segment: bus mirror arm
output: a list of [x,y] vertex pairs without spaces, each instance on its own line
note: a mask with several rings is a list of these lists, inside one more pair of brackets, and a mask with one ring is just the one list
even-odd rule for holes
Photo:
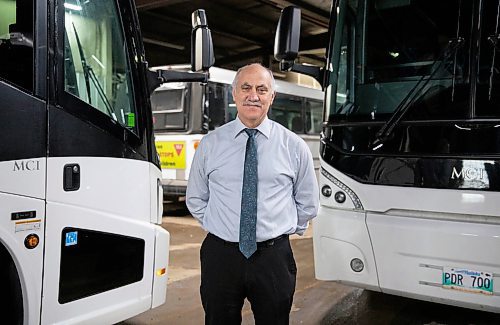
[[150,94],[163,83],[176,82],[195,82],[208,83],[208,73],[201,73],[181,71],[169,70],[156,70],[154,71],[148,70],[148,82]]
[[280,70],[283,71],[291,71],[301,73],[312,77],[320,83],[323,88],[323,83],[324,69],[317,66],[298,64],[293,62],[282,60],[280,63]]

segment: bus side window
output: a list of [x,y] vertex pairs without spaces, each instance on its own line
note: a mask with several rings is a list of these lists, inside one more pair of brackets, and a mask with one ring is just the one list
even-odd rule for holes
[[209,130],[213,130],[218,127],[224,124],[225,104],[226,99],[225,96],[225,85],[214,83],[209,85],[208,90],[209,95],[208,98],[209,105],[208,109],[209,119]]
[[294,117],[293,118],[291,124],[291,130],[297,133],[303,133],[303,121],[302,116],[298,115]]
[[236,105],[234,102],[232,95],[232,86],[228,85],[226,87],[227,104],[226,109],[226,123],[231,121],[235,119],[237,115],[237,112]]
[[322,123],[323,105],[322,101],[311,99],[306,99],[305,107],[306,125],[306,134],[320,134],[322,126],[321,123]]
[[292,95],[280,93],[277,93],[272,106],[268,114],[270,119],[275,121],[292,131],[298,133],[303,133],[303,129],[302,98]]
[[285,113],[283,113],[279,115],[275,115],[274,118],[275,122],[276,122],[282,125],[287,128],[288,128],[288,121],[287,117]]
[[0,78],[13,83],[31,92],[33,89],[33,82],[34,78],[33,71],[33,1],[19,1],[0,1]]

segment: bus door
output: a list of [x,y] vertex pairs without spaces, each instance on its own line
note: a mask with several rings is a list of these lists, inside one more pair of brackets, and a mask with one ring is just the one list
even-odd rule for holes
[[[0,286],[2,294],[0,301],[0,313],[5,324],[26,323],[33,324],[39,322],[41,292],[45,212],[46,124],[46,104],[43,91],[43,85],[37,80],[35,70],[42,70],[45,66],[44,55],[35,55],[36,48],[44,48],[43,31],[34,26],[34,1],[18,1],[0,1],[0,186]],[[36,20],[39,26],[44,26],[43,16]]]
[[[42,323],[111,323],[130,317],[152,307],[153,267],[155,249],[155,237],[161,229],[152,224],[161,221],[159,180],[161,175],[152,143],[151,118],[144,79],[140,77],[144,69],[140,60],[143,55],[142,44],[136,33],[138,29],[134,9],[128,1],[101,0],[97,1],[64,1],[52,3],[53,33],[49,39],[56,39],[50,59],[55,65],[54,74],[50,74],[50,99],[48,110],[47,213],[43,290],[43,302]],[[165,246],[165,260],[168,255],[168,242]]]

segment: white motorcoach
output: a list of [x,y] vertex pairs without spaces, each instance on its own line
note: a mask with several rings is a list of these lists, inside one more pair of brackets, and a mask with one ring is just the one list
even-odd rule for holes
[[276,39],[275,54],[284,69],[307,72],[320,80],[325,90],[324,125],[321,138],[321,207],[313,225],[315,271],[317,279],[337,281],[377,291],[487,311],[500,312],[500,119],[499,28],[500,10],[499,1],[421,0],[336,0],[333,4],[327,51],[327,65],[320,70],[293,63],[297,55],[300,9],[290,7],[283,11]]
[[[154,144],[150,99],[150,92],[164,80],[206,80],[206,74],[162,71],[152,72],[147,69],[134,1],[96,0],[78,1],[10,0],[0,2],[0,313],[2,324],[112,324],[165,303],[170,234],[162,228],[162,201],[161,172]],[[207,70],[212,60],[211,40],[203,10],[195,12],[193,31],[194,43],[203,46],[193,53],[202,54],[192,59],[194,70]]]

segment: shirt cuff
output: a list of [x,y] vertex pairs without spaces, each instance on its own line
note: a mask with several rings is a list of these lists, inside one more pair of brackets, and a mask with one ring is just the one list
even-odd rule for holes
[[308,224],[304,225],[306,226],[301,226],[297,225],[295,232],[295,234],[297,234],[301,236],[302,236],[307,229],[308,228]]

